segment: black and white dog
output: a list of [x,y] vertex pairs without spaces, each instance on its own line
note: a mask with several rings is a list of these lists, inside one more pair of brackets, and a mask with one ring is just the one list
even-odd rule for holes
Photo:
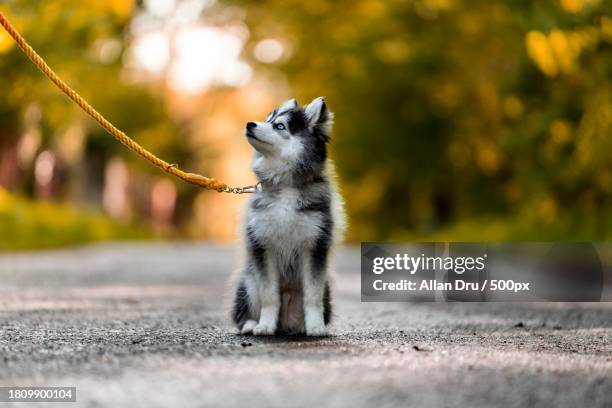
[[331,316],[330,286],[328,270],[331,246],[342,234],[344,223],[343,203],[335,185],[333,167],[326,153],[334,116],[328,109],[323,98],[318,97],[301,109],[295,99],[287,101],[268,115],[265,122],[247,122],[245,132],[247,139],[255,150],[252,166],[261,187],[250,199],[246,213],[244,231],[246,246],[246,263],[238,278],[232,316],[241,334],[270,335],[277,333],[292,334],[305,333],[310,336],[326,335]]

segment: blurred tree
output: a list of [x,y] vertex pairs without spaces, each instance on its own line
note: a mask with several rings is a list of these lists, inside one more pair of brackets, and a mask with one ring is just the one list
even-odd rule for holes
[[[148,20],[141,18],[136,0],[5,0],[0,8],[57,72],[122,130],[167,160],[200,170],[202,161],[217,176],[223,167],[247,166],[244,161],[227,159],[215,167],[216,156],[235,153],[245,143],[240,139],[225,140],[229,134],[238,133],[247,114],[270,104],[275,96],[290,92],[304,103],[319,95],[325,95],[337,115],[333,155],[337,163],[351,221],[350,240],[398,239],[499,240],[591,240],[612,238],[612,171],[611,160],[612,86],[612,3],[602,0],[356,0],[269,0],[224,0],[215,4],[202,0],[146,1]],[[159,171],[119,145],[48,82],[5,35],[0,31],[0,185],[23,194],[102,203],[104,178],[131,179],[134,213],[147,215],[151,201],[161,203],[157,211],[170,223],[169,197],[179,210],[178,222],[208,221],[213,205],[209,200],[198,200],[196,217],[192,217],[194,189],[181,184],[175,198],[173,187],[151,176]],[[197,80],[217,61],[208,62],[219,49],[207,34],[233,33],[236,39],[250,38],[243,55],[255,69],[250,84],[240,82],[252,73],[241,61],[214,74],[233,79],[182,99],[165,86]],[[137,26],[155,27],[147,40],[166,41],[162,50],[153,47],[141,62],[165,71],[153,79],[129,76],[129,48]],[[173,70],[178,35],[188,19],[196,30],[182,56],[184,71]],[[46,180],[51,173],[52,182],[43,189],[34,180]],[[241,173],[224,169],[227,179]],[[173,102],[174,112],[167,113],[167,102]],[[120,186],[109,194],[127,191]]]
[[441,238],[455,240],[503,239],[601,239],[611,237],[612,147],[611,129],[612,115],[612,3],[598,0],[524,1],[429,0],[293,1],[278,0],[266,2],[236,1],[247,8],[247,22],[252,32],[251,42],[256,51],[266,38],[278,39],[284,46],[285,56],[272,62],[259,58],[262,69],[283,74],[302,101],[321,94],[327,95],[332,109],[336,111],[336,138],[333,147],[343,182],[352,226],[350,238],[360,240],[414,238]]
[[[122,56],[125,48],[124,35],[136,4],[134,0],[95,0],[84,2],[73,0],[40,1],[24,0],[10,0],[0,5],[0,9],[38,52],[42,55],[58,74],[118,127],[140,142],[174,163],[181,161],[187,156],[187,149],[175,124],[167,118],[163,98],[140,85],[131,84],[122,79]],[[30,62],[6,34],[0,31],[0,95],[0,163],[1,185],[26,194],[32,191],[37,157],[42,150],[49,150],[56,159],[54,170],[57,181],[54,196],[81,197],[98,204],[105,172],[104,167],[111,156],[121,156],[140,173],[154,170],[143,161],[130,153],[83,113],[48,81]]]

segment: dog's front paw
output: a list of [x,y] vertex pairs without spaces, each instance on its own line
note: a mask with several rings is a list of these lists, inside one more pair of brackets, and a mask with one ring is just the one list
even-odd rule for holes
[[306,332],[307,336],[318,337],[323,336],[327,336],[328,332],[326,326],[323,324],[319,325],[318,325],[310,327],[306,327]]
[[260,336],[265,335],[272,335],[275,333],[276,329],[276,324],[272,324],[267,322],[259,322],[253,329],[252,331],[254,335]]
[[324,322],[323,313],[321,309],[315,308],[307,308],[305,312],[305,330],[307,336],[324,336],[328,335],[326,326]]
[[305,322],[305,327],[307,336],[325,336],[328,334],[327,329],[322,318],[321,319],[315,318],[307,318]]
[[321,325],[316,325],[308,327],[307,325],[306,330],[306,332],[307,336],[311,336],[315,337],[320,336],[327,336],[328,334],[327,327],[323,324],[319,324]]
[[244,324],[241,330],[241,334],[245,335],[248,334],[252,334],[254,329],[257,325],[257,322],[254,320],[247,320]]

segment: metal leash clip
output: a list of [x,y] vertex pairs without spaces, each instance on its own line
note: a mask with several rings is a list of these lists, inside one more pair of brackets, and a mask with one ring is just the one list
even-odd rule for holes
[[229,192],[235,194],[241,194],[254,193],[260,191],[261,191],[261,183],[256,183],[258,184],[241,187],[226,187],[225,192]]

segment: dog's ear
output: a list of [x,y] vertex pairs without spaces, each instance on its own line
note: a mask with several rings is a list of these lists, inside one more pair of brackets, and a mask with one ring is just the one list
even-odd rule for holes
[[323,97],[316,98],[304,108],[307,122],[309,129],[318,128],[328,136],[333,122],[333,113],[329,111]]
[[291,109],[295,109],[298,107],[298,103],[296,99],[291,99],[284,102],[279,106],[278,110],[279,112],[284,110]]

